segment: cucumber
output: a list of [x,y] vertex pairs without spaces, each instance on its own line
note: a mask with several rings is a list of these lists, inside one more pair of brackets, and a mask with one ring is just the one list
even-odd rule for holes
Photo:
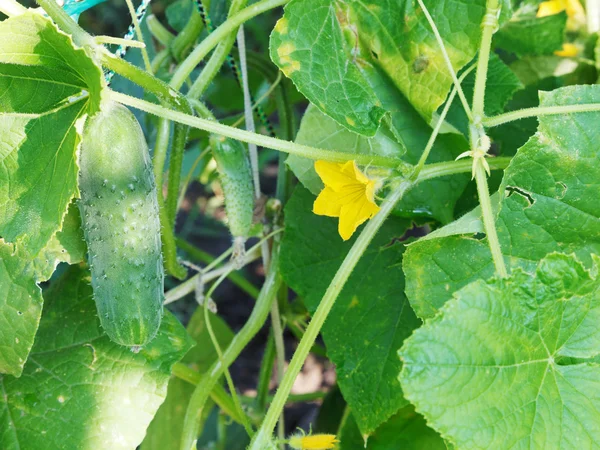
[[160,325],[163,313],[164,278],[157,193],[147,145],[141,128],[135,117],[126,107],[114,102],[104,103],[100,112],[88,119],[84,127],[80,158],[79,186],[81,195],[79,202],[92,277],[92,285],[98,313],[102,326],[112,341],[125,346],[143,346],[153,339]]
[[225,205],[229,229],[234,239],[234,258],[243,256],[244,244],[250,233],[252,226],[254,210],[254,192],[252,172],[247,150],[241,142],[220,136],[213,135],[210,139],[213,156],[216,161],[225,200]]

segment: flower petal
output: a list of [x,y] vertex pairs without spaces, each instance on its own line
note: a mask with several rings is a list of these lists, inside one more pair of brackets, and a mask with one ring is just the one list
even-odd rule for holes
[[566,8],[564,1],[560,0],[551,0],[540,3],[539,8],[537,13],[537,17],[543,17],[551,15],[557,14],[565,10]]
[[334,191],[329,187],[325,187],[320,193],[316,199],[313,205],[313,212],[314,214],[332,217],[339,217],[341,211],[342,205],[339,201],[339,194]]
[[[334,163],[326,161],[319,161],[321,160],[315,162],[315,170],[325,185],[326,186],[331,188],[334,190],[338,190],[349,184],[357,183],[354,173],[344,169],[348,163],[342,164]],[[351,160],[350,163],[354,164]]]
[[557,56],[564,57],[575,57],[578,55],[579,51],[576,45],[575,45],[571,43],[564,43],[561,50],[556,51],[553,53]]
[[349,204],[344,204],[341,209],[338,227],[338,231],[343,240],[348,240],[356,230],[358,226],[375,215],[380,209],[376,204],[368,200],[365,195],[362,200]]

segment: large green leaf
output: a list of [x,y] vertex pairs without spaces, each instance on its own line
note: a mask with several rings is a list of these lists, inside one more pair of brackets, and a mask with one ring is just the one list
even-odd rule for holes
[[167,313],[163,320],[159,333],[152,343],[135,353],[110,341],[101,328],[92,296],[89,274],[79,267],[74,266],[45,296],[46,304],[35,344],[21,377],[0,376],[0,448],[10,450],[51,448],[109,450],[135,448],[141,441],[152,418],[165,397],[171,366],[185,354],[192,344],[184,329],[172,315]]
[[[575,253],[586,264],[591,263],[590,255],[600,253],[600,204],[596,200],[600,195],[600,185],[596,182],[600,177],[600,130],[597,125],[600,113],[576,113],[540,117],[538,132],[518,152],[506,171],[500,190],[502,200],[500,212],[496,223],[501,246],[508,266],[533,270],[541,258],[553,251]],[[403,266],[407,281],[407,294],[416,313],[423,318],[432,316],[455,291],[478,278],[488,278],[493,275],[494,269],[487,241],[468,236],[451,236],[414,243],[406,252]],[[540,94],[542,106],[600,102],[600,86],[572,86]]]
[[[185,414],[189,400],[194,390],[194,385],[176,378],[171,378],[165,402],[161,405],[149,427],[145,438],[141,446],[141,450],[179,450]],[[218,357],[206,326],[203,308],[197,308],[191,319],[187,329],[188,333],[197,344],[181,360],[198,372],[204,373]],[[234,337],[233,333],[226,323],[220,317],[210,313],[211,323],[213,330],[221,348],[226,348]],[[209,412],[211,408],[206,408]]]
[[0,373],[6,373],[16,376],[20,375],[35,338],[42,311],[42,298],[41,291],[36,282],[49,280],[59,262],[66,262],[73,264],[82,261],[85,253],[85,246],[81,229],[78,209],[72,204],[63,222],[62,229],[56,233],[38,255],[32,259],[21,247],[6,243],[0,239]]
[[[411,0],[386,1],[376,0],[294,0],[286,6],[284,16],[278,23],[271,37],[271,58],[309,100],[344,127],[361,134],[373,136],[385,111],[374,89],[372,68],[377,67],[395,84],[428,123],[445,98],[452,80],[432,30],[418,4]],[[481,32],[480,26],[485,10],[485,0],[425,0],[444,42],[454,69],[458,70],[473,58],[478,49]]]
[[552,253],[541,261],[533,276],[516,268],[509,279],[474,282],[457,292],[452,300],[448,301],[435,318],[429,320],[407,340],[400,353],[404,365],[400,378],[406,395],[432,426],[462,449],[590,449],[600,447],[600,397],[600,365],[591,360],[600,354],[600,279],[592,277],[574,257]]
[[361,435],[352,413],[348,412],[344,418],[338,437],[340,441],[337,450],[362,450],[366,448],[370,450],[446,450],[446,446],[439,434],[427,426],[423,417],[415,411],[411,404],[402,408],[386,422],[381,425],[373,434],[366,439]]
[[84,50],[75,48],[70,37],[59,31],[52,22],[36,13],[26,13],[0,22],[0,135],[2,139],[0,150],[0,234],[8,242],[19,242],[30,255],[36,256],[60,226],[72,198],[78,193],[76,151],[79,144],[78,120],[85,114],[98,108],[103,80],[101,69],[89,58]]
[[[336,365],[339,386],[346,400],[353,410],[362,434],[368,435],[406,403],[397,380],[399,364],[395,351],[419,324],[404,295],[404,284],[401,268],[403,246],[393,241],[402,236],[410,223],[399,219],[390,219],[383,226],[360,260],[339,296],[323,328],[323,335],[329,356]],[[280,266],[283,278],[304,300],[309,310],[314,311],[344,258],[356,239],[345,242],[338,236],[336,219],[315,215],[311,212],[315,196],[299,185],[286,206],[285,217],[286,232],[282,242]]]

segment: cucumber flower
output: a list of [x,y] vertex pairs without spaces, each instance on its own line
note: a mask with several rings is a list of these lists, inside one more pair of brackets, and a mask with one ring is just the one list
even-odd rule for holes
[[324,450],[333,449],[338,441],[335,435],[329,434],[302,435],[302,434],[291,437],[288,443],[293,448],[299,450]]
[[584,14],[583,8],[579,0],[551,0],[540,3],[539,8],[537,13],[537,17],[543,17],[556,14],[565,11],[570,18],[580,15]]
[[339,217],[338,231],[343,240],[348,240],[359,226],[368,219],[372,218],[380,209],[374,202],[377,181],[369,178],[361,172],[354,161],[350,161],[341,164],[324,161],[315,161],[315,169],[325,186],[316,199],[313,206],[313,212],[318,215],[333,217]]

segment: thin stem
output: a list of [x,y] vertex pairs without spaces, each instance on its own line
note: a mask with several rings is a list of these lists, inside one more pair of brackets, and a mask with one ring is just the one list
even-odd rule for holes
[[[455,174],[472,172],[473,166],[472,160],[468,159],[463,159],[455,161],[451,161],[429,164],[425,165],[415,183],[420,183],[432,179]],[[488,158],[487,161],[491,170],[500,170],[505,169],[509,164],[512,158],[506,157],[498,157],[496,158]]]
[[[239,273],[235,272],[231,272],[227,275],[231,282],[254,299],[258,298],[259,291],[252,283]],[[205,252],[184,240],[178,238],[176,242],[179,248],[195,259],[207,263],[212,262],[215,258],[211,255]]]
[[269,391],[270,382],[273,370],[274,363],[276,355],[275,350],[275,343],[273,334],[273,330],[271,330],[264,352],[260,367],[259,380],[257,384],[257,394],[254,400],[256,409],[261,413],[266,409],[266,407]]
[[162,68],[164,64],[170,60],[170,55],[169,51],[167,48],[160,50],[155,56],[151,63],[152,67],[152,73],[156,73]]
[[204,27],[202,19],[198,11],[193,6],[190,18],[184,27],[171,43],[171,51],[175,59],[179,61],[183,59],[199,37]]
[[[298,324],[293,321],[288,321],[286,324],[287,327],[294,336],[300,341],[305,334],[305,330],[301,328]],[[327,353],[324,347],[315,342],[311,348],[310,353],[323,357],[327,357]]]
[[[414,177],[417,177],[425,165],[426,161],[444,122],[458,90],[455,85],[448,97],[445,105],[432,132],[424,150],[414,170]],[[464,71],[458,79],[459,83],[461,83],[476,66],[472,65]]]
[[198,157],[194,161],[184,180],[178,200],[177,205],[177,209],[179,209],[185,197],[186,192],[195,171],[197,167],[203,159],[207,157],[211,150],[210,146],[208,146],[200,152]]
[[13,0],[0,0],[0,12],[4,14],[9,17],[16,16],[24,13],[28,10],[17,2]]
[[487,0],[486,11],[482,23],[482,36],[479,53],[473,97],[473,116],[476,122],[484,116],[484,104],[486,83],[489,59],[490,55],[492,37],[498,26],[499,0]]
[[[236,38],[237,29],[233,29],[231,33],[222,40],[216,48],[200,74],[191,87],[188,93],[188,97],[193,98],[200,98],[206,89],[220,70],[224,62],[231,51]],[[232,17],[246,6],[247,0],[236,0],[231,3],[228,15],[228,18]],[[207,32],[212,33],[212,28],[207,23]]]
[[222,25],[217,28],[200,43],[181,64],[176,71],[173,76],[171,85],[179,89],[197,66],[208,53],[230,34],[236,30],[241,24],[262,13],[283,5],[291,0],[262,0],[244,9],[234,16],[225,21]]
[[462,90],[461,86],[453,67],[440,34],[428,10],[422,0],[417,0],[424,13],[426,18],[430,25],[440,48],[446,64],[453,81],[466,114],[471,122],[473,119],[473,115],[471,109],[464,93]]
[[272,433],[279,416],[284,407],[294,382],[303,365],[305,360],[338,296],[344,285],[373,238],[398,201],[402,198],[405,192],[413,186],[411,182],[403,182],[394,190],[390,194],[382,204],[379,212],[369,221],[348,253],[326,291],[293,357],[259,430],[255,435],[248,450],[264,450],[271,438]]
[[203,119],[169,109],[159,105],[113,91],[109,91],[108,95],[114,100],[137,109],[177,122],[181,123],[219,135],[245,142],[251,142],[263,147],[301,156],[315,160],[325,160],[335,162],[346,162],[354,159],[359,165],[371,165],[395,168],[400,164],[400,160],[388,157],[332,151],[298,144],[246,131],[220,124],[215,121]]
[[[228,415],[235,421],[241,424],[243,421],[235,407],[233,399],[225,390],[221,385],[217,384],[211,392],[210,397],[219,407],[222,411]],[[176,362],[172,368],[172,375],[179,379],[195,386],[202,380],[202,374],[190,368],[186,365],[180,362]],[[247,416],[244,412],[244,415],[247,421]]]
[[99,44],[109,44],[120,45],[125,47],[140,48],[145,48],[146,46],[144,42],[133,40],[114,37],[110,36],[101,35],[94,37],[95,42]]
[[495,217],[492,209],[486,173],[482,159],[476,159],[475,176],[484,226],[496,271],[500,277],[505,278],[508,276],[507,270],[502,253],[495,224]]
[[268,274],[252,313],[246,324],[234,338],[223,354],[223,362],[217,362],[212,364],[209,370],[196,387],[189,402],[185,415],[180,450],[190,450],[200,431],[199,426],[206,401],[212,390],[223,373],[225,366],[229,366],[233,362],[248,343],[258,332],[265,322],[269,312],[271,305],[275,298],[281,283],[278,268],[278,251],[275,247],[271,264],[271,269]]
[[489,118],[484,118],[481,123],[486,127],[495,127],[509,122],[531,117],[536,117],[546,115],[551,115],[566,114],[586,112],[595,112],[600,111],[600,103],[594,104],[581,104],[557,106],[546,106],[527,108],[497,115]]
[[[250,438],[254,434],[249,421],[243,410],[233,381],[228,367],[224,365],[223,354],[220,346],[211,324],[208,307],[209,301],[217,287],[221,284],[223,280],[227,277],[228,273],[224,273],[211,287],[207,293],[203,306],[203,310],[206,327],[212,343],[218,356],[219,361],[224,368],[224,373],[237,413],[242,419],[242,424]],[[234,270],[233,266],[230,271]]]
[[166,47],[169,47],[172,42],[175,38],[175,35],[170,32],[158,19],[155,15],[151,14],[146,18],[146,24],[152,36],[161,44]]
[[94,39],[77,24],[64,10],[55,0],[37,0],[38,3],[48,15],[58,26],[63,32],[71,35],[75,43],[81,46],[87,46],[94,47],[95,45]]
[[188,137],[189,127],[179,124],[175,124],[172,142],[168,175],[168,182],[166,204],[168,215],[171,221],[172,228],[175,224],[178,208],[179,193],[181,185],[181,174],[185,149]]
[[[144,39],[143,35],[132,0],[125,0],[128,8],[137,37],[138,41],[144,43]],[[144,45],[142,49],[142,56],[147,73],[152,71],[151,63],[149,58],[148,53]]]

